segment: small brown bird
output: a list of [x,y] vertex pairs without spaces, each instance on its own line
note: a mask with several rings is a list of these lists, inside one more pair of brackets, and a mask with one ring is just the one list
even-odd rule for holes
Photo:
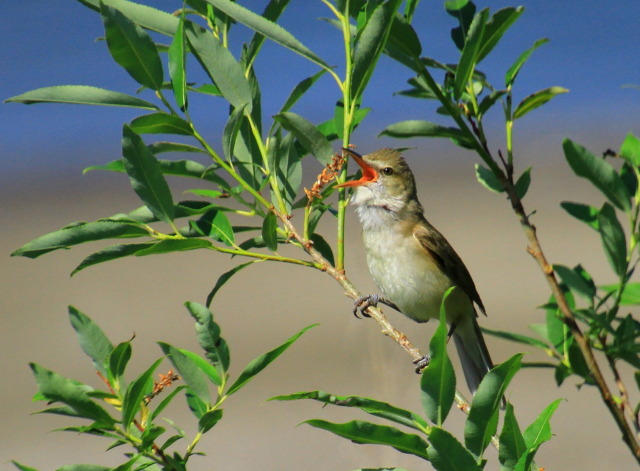
[[362,234],[369,270],[383,297],[376,295],[366,296],[356,301],[356,309],[382,302],[394,308],[415,321],[422,322],[439,318],[440,308],[444,293],[452,286],[458,286],[447,299],[447,319],[450,334],[454,339],[469,389],[474,394],[483,377],[493,366],[478,323],[474,302],[485,315],[485,309],[470,274],[460,258],[443,235],[425,219],[422,207],[417,197],[415,179],[405,160],[400,153],[392,149],[382,149],[362,157],[348,148],[343,150],[362,168],[362,177],[336,186],[355,188],[351,201],[356,208],[363,230]]

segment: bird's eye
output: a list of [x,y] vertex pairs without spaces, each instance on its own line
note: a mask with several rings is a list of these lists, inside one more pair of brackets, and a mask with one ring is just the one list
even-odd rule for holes
[[390,167],[385,167],[381,170],[383,174],[388,176],[394,174],[394,169]]

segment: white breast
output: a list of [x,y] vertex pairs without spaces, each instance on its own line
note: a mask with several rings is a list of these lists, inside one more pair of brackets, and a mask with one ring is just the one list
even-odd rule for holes
[[410,234],[403,234],[399,229],[400,224],[392,218],[391,214],[380,208],[364,207],[358,207],[358,213],[363,224],[363,239],[367,254],[368,267],[375,282],[385,297],[395,303],[405,315],[419,322],[425,322],[432,318],[438,318],[443,294],[452,284],[450,280],[427,254],[414,237]]

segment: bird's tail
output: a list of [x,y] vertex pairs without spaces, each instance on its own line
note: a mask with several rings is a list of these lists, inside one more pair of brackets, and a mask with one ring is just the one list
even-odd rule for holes
[[493,366],[490,356],[481,331],[475,317],[471,316],[466,316],[454,327],[453,336],[464,374],[467,384],[471,393],[475,394],[479,384],[485,375]]

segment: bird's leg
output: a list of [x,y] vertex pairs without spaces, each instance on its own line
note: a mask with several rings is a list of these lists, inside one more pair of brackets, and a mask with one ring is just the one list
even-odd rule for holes
[[358,297],[354,302],[353,314],[357,317],[359,317],[358,310],[363,317],[370,317],[370,315],[365,312],[370,306],[377,307],[377,303],[382,303],[400,312],[400,310],[396,304],[389,300],[376,294],[370,294]]
[[424,369],[429,365],[430,361],[430,355],[427,354],[422,357],[418,359],[413,361],[414,365],[416,365],[415,371],[417,374],[421,374]]

